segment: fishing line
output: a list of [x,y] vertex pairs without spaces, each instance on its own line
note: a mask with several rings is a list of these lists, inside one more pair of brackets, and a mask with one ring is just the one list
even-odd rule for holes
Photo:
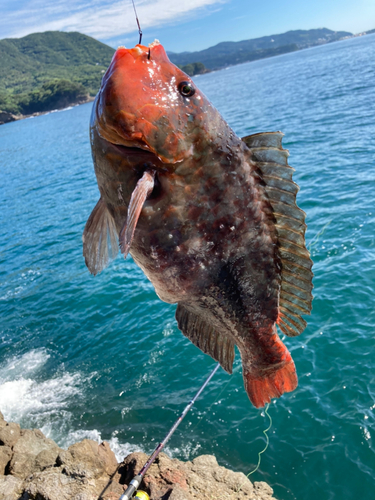
[[318,242],[320,237],[324,234],[326,229],[331,223],[333,219],[331,219],[331,220],[327,222],[321,230],[316,234],[307,247],[309,251],[310,253],[312,249],[312,248],[317,245]]
[[143,34],[141,29],[139,20],[137,14],[136,8],[135,5],[134,0],[132,0],[132,2],[136,19],[137,25],[138,25],[139,35],[139,44],[141,44],[142,38],[142,34]]
[[[269,425],[266,429],[262,431],[265,436],[266,440],[266,444],[263,450],[261,450],[258,454],[258,462],[255,468],[250,472],[246,475],[247,478],[258,470],[260,466],[261,460],[261,455],[268,449],[269,443],[269,437],[267,433],[271,428],[272,426],[272,419],[268,412],[269,407],[269,403],[268,402],[265,408],[265,413],[269,419]],[[237,493],[242,489],[243,484],[238,488]]]
[[269,407],[269,403],[268,402],[265,408],[265,414],[268,416],[269,420],[269,425],[267,429],[263,430],[263,434],[265,435],[266,440],[266,444],[263,450],[258,453],[258,463],[254,470],[248,473],[246,477],[248,477],[254,473],[258,470],[261,462],[261,456],[267,449],[269,445],[269,437],[267,433],[271,428],[272,426],[272,419],[268,412]]
[[[269,406],[268,402],[264,411],[267,416],[269,420],[269,425],[266,429],[262,431],[266,439],[266,443],[264,449],[258,453],[258,462],[255,468],[245,476],[248,478],[251,475],[255,473],[259,468],[261,463],[261,455],[266,452],[269,446],[269,438],[268,433],[272,426],[273,422],[271,417],[268,412]],[[213,406],[220,398],[223,393],[227,388],[230,383],[233,379],[233,375],[240,370],[241,366],[237,366],[233,371],[232,375],[222,389],[219,394],[211,404],[205,412],[203,416],[192,430],[192,432],[196,431],[197,427],[203,422],[210,412]],[[237,492],[239,492],[243,485],[238,488]]]

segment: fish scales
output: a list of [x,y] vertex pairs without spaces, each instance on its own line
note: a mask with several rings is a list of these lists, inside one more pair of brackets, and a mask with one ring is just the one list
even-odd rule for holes
[[311,278],[305,279],[313,264],[304,245],[304,215],[294,203],[298,187],[291,180],[292,170],[286,163],[287,152],[281,149],[281,133],[256,134],[243,139],[238,138],[221,116],[186,74],[170,63],[162,45],[155,43],[149,48],[139,45],[132,49],[117,49],[94,104],[91,122],[91,139],[93,159],[101,198],[89,219],[84,232],[84,255],[90,271],[95,274],[103,269],[118,251],[118,237],[125,257],[128,250],[154,286],[157,294],[165,302],[178,304],[176,315],[179,328],[195,345],[221,363],[224,369],[231,373],[236,344],[241,355],[245,388],[253,404],[258,407],[297,387],[297,378],[292,358],[277,334],[276,323],[288,335],[300,334],[305,325],[297,306],[307,315],[311,309]]

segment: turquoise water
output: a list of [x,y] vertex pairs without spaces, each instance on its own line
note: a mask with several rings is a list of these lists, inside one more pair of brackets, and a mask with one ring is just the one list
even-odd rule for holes
[[[119,457],[138,448],[150,453],[215,364],[184,338],[175,325],[174,307],[160,302],[146,278],[130,259],[119,258],[99,276],[92,277],[83,264],[81,236],[85,222],[99,196],[90,155],[88,128],[91,103],[0,127],[0,239],[0,409],[6,417],[29,427],[38,427],[64,447],[83,437],[109,440]],[[374,313],[375,245],[374,227],[375,215],[375,34],[202,75],[195,80],[240,136],[273,129],[285,132],[284,147],[290,150],[290,164],[296,168],[295,179],[300,186],[299,204],[307,213],[307,238],[314,262],[314,308],[306,330],[299,338],[286,339],[299,373],[299,388],[269,405],[273,424],[269,433],[270,445],[252,479],[269,481],[278,500],[373,499],[375,482],[374,427],[375,399]],[[232,377],[220,370],[167,446],[173,457],[190,459],[199,454],[214,453],[220,464],[249,473],[257,462],[268,420],[264,413],[252,407],[244,391],[238,356]]]

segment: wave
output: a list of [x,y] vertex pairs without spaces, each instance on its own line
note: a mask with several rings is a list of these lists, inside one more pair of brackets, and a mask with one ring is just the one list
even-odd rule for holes
[[0,367],[0,393],[1,409],[6,420],[12,420],[25,425],[37,425],[41,427],[63,413],[64,409],[68,407],[70,398],[82,393],[82,378],[79,373],[64,373],[60,376],[45,380],[39,380],[38,374],[50,357],[46,350],[40,349],[31,351],[21,356],[16,356]]
[[65,108],[51,110],[49,113],[45,113],[47,114],[59,112],[61,112],[65,111],[70,110],[77,106],[78,104],[73,106],[69,106]]
[[[45,349],[36,349],[19,356],[15,356],[0,366],[0,410],[4,416],[5,420],[17,422],[24,428],[39,428],[48,437],[54,439],[59,446],[66,449],[71,445],[83,439],[91,439],[99,443],[103,441],[100,430],[94,429],[75,429],[72,424],[73,413],[70,409],[73,400],[77,398],[85,399],[85,387],[94,374],[89,377],[84,376],[78,372],[73,373],[65,372],[57,376],[43,380],[41,375],[42,369],[51,356]],[[136,451],[143,451],[141,447],[128,443],[121,443],[117,437],[117,433],[115,430],[108,441],[119,462],[130,453]]]

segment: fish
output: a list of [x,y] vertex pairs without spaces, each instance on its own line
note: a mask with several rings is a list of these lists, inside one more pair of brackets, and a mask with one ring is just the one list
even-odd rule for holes
[[232,373],[236,345],[241,357],[244,386],[252,405],[259,408],[297,387],[298,381],[293,358],[280,338],[277,328],[288,337],[298,336],[308,324],[301,316],[310,314],[312,306],[312,261],[305,242],[305,214],[296,204],[297,186],[292,179],[293,169],[288,163],[288,151],[282,148],[282,132],[259,133],[239,138],[190,77],[170,61],[163,46],[157,40],[147,47],[139,44],[130,49],[117,48],[93,105],[90,127],[92,154],[100,198],[88,219],[83,234],[83,253],[88,270],[96,276],[122,251],[125,257],[129,254],[151,282],[160,300],[177,305],[176,314],[178,328],[195,346],[218,362],[227,373]]

